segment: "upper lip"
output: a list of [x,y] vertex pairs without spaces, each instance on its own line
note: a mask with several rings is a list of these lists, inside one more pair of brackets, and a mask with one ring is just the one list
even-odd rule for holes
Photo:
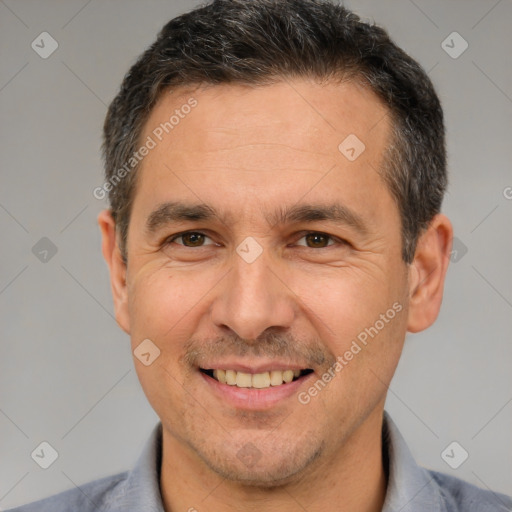
[[232,370],[245,373],[254,374],[263,373],[273,371],[302,370],[311,369],[311,367],[306,364],[300,364],[275,360],[252,362],[244,362],[233,360],[227,360],[223,361],[211,361],[201,365],[200,368],[206,370],[213,370],[217,369],[228,370]]

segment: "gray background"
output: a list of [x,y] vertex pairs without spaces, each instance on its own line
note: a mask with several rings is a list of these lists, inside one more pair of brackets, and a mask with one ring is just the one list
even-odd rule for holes
[[[140,389],[132,363],[128,338],[114,323],[107,268],[102,258],[96,216],[106,204],[93,198],[92,190],[103,183],[99,152],[102,125],[108,103],[112,100],[126,71],[168,19],[198,4],[194,1],[46,1],[0,0],[0,83],[1,155],[0,220],[2,249],[0,253],[0,507],[7,508],[131,467],[157,418]],[[387,406],[421,464],[503,492],[512,493],[512,342],[511,202],[503,191],[512,186],[511,159],[512,82],[511,43],[512,2],[508,0],[368,0],[346,2],[356,12],[385,26],[399,45],[422,63],[438,88],[446,112],[451,182],[444,209],[454,222],[459,250],[449,271],[443,308],[437,323],[426,332],[410,336],[390,392]],[[48,441],[60,454],[55,463],[44,471],[29,456],[41,441]],[[439,455],[454,439],[469,452],[469,458],[455,471]],[[60,46],[48,59],[42,59],[30,46],[42,31],[48,31]],[[440,45],[453,30],[461,34],[470,47],[455,60]],[[42,237],[48,237],[59,251],[44,263],[31,250]]]

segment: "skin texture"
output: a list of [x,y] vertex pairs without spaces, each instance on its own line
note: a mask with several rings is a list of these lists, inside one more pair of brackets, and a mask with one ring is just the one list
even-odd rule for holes
[[[141,141],[193,96],[197,104],[142,161],[128,234],[127,267],[122,262],[110,211],[103,211],[98,218],[103,237],[103,253],[109,266],[117,322],[131,337],[132,351],[145,339],[150,339],[162,353],[149,367],[133,359],[143,390],[163,423],[163,458],[160,484],[166,510],[270,510],[326,510],[363,511],[380,511],[385,495],[386,475],[381,453],[382,414],[387,389],[398,363],[407,331],[418,332],[433,324],[440,307],[452,236],[450,221],[438,214],[421,236],[413,263],[406,266],[401,257],[400,219],[397,206],[378,172],[391,129],[386,109],[369,90],[351,83],[322,83],[298,80],[261,87],[225,85],[164,93],[151,113]],[[295,384],[294,393],[266,406],[249,399],[236,403],[210,384],[198,367],[227,369],[242,363],[255,373],[262,365],[313,369],[313,373]],[[267,218],[277,211],[300,204],[326,205],[336,201],[357,215],[365,225],[364,233],[349,224],[327,220],[269,223]],[[209,205],[222,215],[222,219],[180,221],[162,226],[153,234],[145,226],[151,212],[166,200]],[[398,304],[400,309],[356,355],[307,404],[299,403],[298,394],[307,391],[349,348],[358,335]],[[351,133],[366,145],[359,157],[350,162],[337,147]],[[248,237],[255,239],[263,252],[250,264],[235,250]],[[202,232],[206,238],[188,238],[168,239],[185,231]],[[312,232],[328,234],[331,238],[305,236]],[[249,450],[252,460],[240,456]]]

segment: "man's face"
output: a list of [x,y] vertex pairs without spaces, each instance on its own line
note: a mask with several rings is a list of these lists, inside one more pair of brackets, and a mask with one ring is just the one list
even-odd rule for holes
[[[127,244],[126,305],[117,306],[118,321],[131,334],[132,350],[148,338],[162,351],[149,367],[135,361],[142,387],[164,426],[164,443],[172,443],[190,458],[225,477],[260,484],[289,480],[337,458],[368,421],[378,425],[387,386],[399,359],[407,326],[408,273],[401,256],[400,218],[396,204],[379,173],[391,128],[385,109],[372,93],[351,83],[324,85],[301,81],[254,88],[228,85],[164,94],[152,112],[141,141],[151,136],[157,144],[143,160],[132,210]],[[193,97],[197,102],[159,142],[153,131]],[[175,215],[181,208],[160,208],[167,203],[202,207],[218,216]],[[226,371],[239,385],[220,382],[213,377]],[[339,214],[332,219],[313,213],[321,208]],[[290,377],[286,370],[301,374],[294,382],[279,384]],[[323,375],[325,382],[310,390]],[[362,151],[354,135],[366,146]]]

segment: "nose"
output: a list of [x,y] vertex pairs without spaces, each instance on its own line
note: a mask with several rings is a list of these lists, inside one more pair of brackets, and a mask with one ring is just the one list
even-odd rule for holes
[[288,329],[292,324],[296,310],[293,291],[286,285],[286,276],[279,273],[279,269],[264,254],[249,264],[236,254],[234,257],[234,264],[232,269],[221,282],[217,295],[212,306],[211,314],[213,323],[219,328],[224,330],[229,329],[245,340],[255,340],[268,328]]

